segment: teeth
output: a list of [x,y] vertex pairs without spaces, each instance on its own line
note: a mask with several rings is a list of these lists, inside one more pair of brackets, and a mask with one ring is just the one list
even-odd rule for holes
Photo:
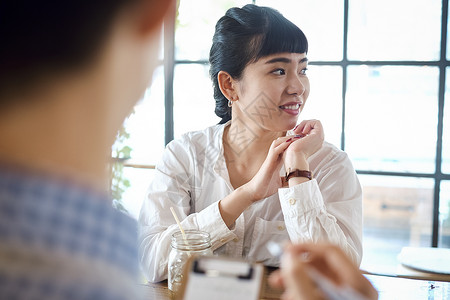
[[295,110],[299,109],[300,105],[298,104],[293,105],[281,106],[279,107],[283,109]]

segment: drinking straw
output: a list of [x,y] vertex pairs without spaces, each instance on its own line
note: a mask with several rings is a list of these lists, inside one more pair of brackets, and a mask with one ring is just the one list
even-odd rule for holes
[[175,212],[173,208],[174,207],[170,207],[170,209],[172,213],[174,218],[178,225],[181,232],[186,245],[190,245],[189,244],[187,241],[187,240],[184,229],[183,229],[178,217]]

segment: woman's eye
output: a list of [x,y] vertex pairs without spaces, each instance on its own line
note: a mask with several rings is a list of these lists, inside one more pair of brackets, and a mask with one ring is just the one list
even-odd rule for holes
[[301,70],[300,73],[302,75],[306,75],[308,69],[306,68],[305,68]]
[[274,74],[277,75],[285,75],[285,70],[283,69],[277,69],[271,72]]

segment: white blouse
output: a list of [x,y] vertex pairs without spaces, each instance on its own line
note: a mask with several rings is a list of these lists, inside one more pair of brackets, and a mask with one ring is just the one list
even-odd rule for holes
[[[354,169],[346,153],[327,142],[308,160],[314,179],[290,188],[279,188],[278,193],[255,203],[242,213],[231,230],[226,226],[219,212],[218,202],[234,190],[230,182],[223,149],[223,130],[229,123],[213,126],[201,131],[187,133],[168,144],[161,161],[156,168],[156,174],[140,212],[139,223],[139,243],[140,261],[143,272],[149,281],[156,282],[167,279],[168,258],[171,247],[171,235],[179,229],[169,208],[174,207],[184,229],[202,230],[210,234],[214,254],[245,258],[273,266],[278,266],[279,260],[271,255],[266,248],[267,241],[281,242],[288,240],[296,242],[311,241],[327,241],[339,245],[357,265],[361,262],[362,250],[362,190]],[[285,170],[281,170],[280,175],[284,175]]]

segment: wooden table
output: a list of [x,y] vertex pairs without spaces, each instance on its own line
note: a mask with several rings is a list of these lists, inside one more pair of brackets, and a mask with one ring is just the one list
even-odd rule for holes
[[410,268],[399,263],[393,272],[385,272],[387,273],[379,272],[373,272],[366,270],[362,270],[363,274],[371,275],[375,275],[387,277],[393,277],[411,279],[425,280],[434,281],[439,281],[450,282],[450,275],[434,273],[429,272],[425,272],[411,268]]
[[397,275],[402,277],[433,280],[450,281],[450,249],[427,247],[404,247],[398,257],[400,265],[397,268]]
[[405,247],[399,255],[399,259],[397,265],[393,265],[392,268],[388,268],[384,270],[375,266],[365,266],[366,268],[363,273],[368,274],[415,279],[437,281],[445,281],[450,282],[450,249],[423,247]]
[[[404,278],[369,274],[364,274],[375,287],[379,293],[379,300],[407,299],[410,300],[422,299],[435,300],[450,300],[450,282],[439,281],[435,280],[420,280],[408,278]],[[140,287],[143,289],[146,299],[165,300],[174,299],[167,287],[167,280],[160,283],[141,285]],[[262,294],[260,299],[265,300],[280,299],[281,291],[274,290],[268,285],[267,280],[264,280],[264,284]]]
[[[168,289],[167,284],[167,280],[159,283],[153,283],[141,284],[139,287],[143,289],[143,293],[146,295],[146,299],[163,300],[175,299],[173,293]],[[273,300],[280,299],[282,292],[281,290],[277,290],[272,288],[268,283],[267,279],[268,275],[277,268],[265,267],[265,272],[263,280],[264,283],[262,291],[260,300]]]

